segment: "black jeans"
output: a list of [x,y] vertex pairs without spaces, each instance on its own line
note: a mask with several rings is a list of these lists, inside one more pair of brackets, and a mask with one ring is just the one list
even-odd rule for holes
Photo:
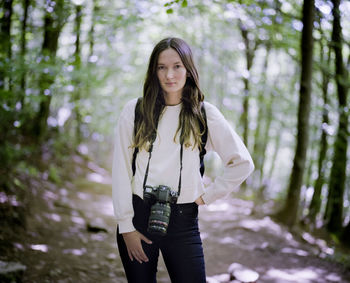
[[117,240],[119,251],[126,275],[129,283],[156,283],[157,263],[160,249],[172,283],[206,283],[204,256],[200,234],[198,228],[198,205],[195,203],[191,203],[171,205],[172,209],[168,228],[167,235],[163,236],[150,235],[147,230],[150,206],[146,205],[140,197],[133,195],[133,203],[134,213],[133,224],[137,230],[154,242],[150,245],[142,241],[143,248],[150,261],[139,264],[136,260],[132,261],[129,258],[126,246],[122,236],[117,230]]

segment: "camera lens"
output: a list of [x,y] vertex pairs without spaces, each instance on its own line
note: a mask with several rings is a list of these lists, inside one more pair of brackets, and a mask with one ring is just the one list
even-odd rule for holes
[[148,226],[148,232],[152,234],[165,235],[166,235],[167,229],[169,222],[171,210],[170,204],[168,203],[164,203],[156,202],[151,208],[151,209]]

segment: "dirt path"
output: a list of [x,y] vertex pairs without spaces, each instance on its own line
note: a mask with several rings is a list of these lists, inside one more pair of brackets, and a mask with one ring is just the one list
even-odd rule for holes
[[[27,266],[23,282],[85,282],[99,282],[103,283],[114,282],[126,282],[115,244],[115,226],[113,216],[109,178],[106,172],[89,164],[95,172],[82,179],[78,179],[59,188],[46,184],[49,189],[44,189],[40,183],[36,189],[36,193],[31,201],[31,208],[28,224],[28,233],[24,244],[18,243],[18,248],[24,250],[23,264]],[[307,283],[312,282],[350,282],[350,273],[341,266],[324,259],[328,251],[322,241],[317,241],[305,233],[304,237],[310,242],[315,241],[315,244],[309,244],[292,236],[289,232],[268,218],[256,218],[249,216],[253,203],[236,199],[215,202],[217,203],[200,209],[200,224],[205,252],[207,274],[213,282],[223,282],[225,276],[216,276],[225,273],[231,263],[236,262],[244,265],[260,273],[259,282],[272,282],[276,283],[293,282]],[[163,263],[160,263],[158,275],[159,282],[170,282]],[[99,227],[101,231],[87,231],[94,228]]]

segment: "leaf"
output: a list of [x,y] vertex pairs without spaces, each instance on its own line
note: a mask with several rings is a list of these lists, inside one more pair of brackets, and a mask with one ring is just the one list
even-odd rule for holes
[[188,4],[187,0],[184,0],[182,3],[182,7],[185,8],[189,5]]
[[16,178],[14,178],[14,184],[19,187],[22,188],[23,188],[22,184],[20,180]]
[[174,12],[172,8],[168,9],[166,11],[167,14],[172,14]]

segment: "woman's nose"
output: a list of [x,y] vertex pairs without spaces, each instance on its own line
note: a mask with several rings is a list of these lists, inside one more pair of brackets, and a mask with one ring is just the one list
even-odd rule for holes
[[166,78],[171,78],[175,75],[174,74],[173,70],[169,69],[168,69],[166,73]]

